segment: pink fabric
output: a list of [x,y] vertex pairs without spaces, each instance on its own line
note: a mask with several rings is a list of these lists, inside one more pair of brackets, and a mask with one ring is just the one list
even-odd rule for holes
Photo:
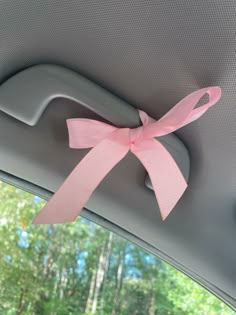
[[[180,170],[170,154],[155,137],[162,136],[171,133],[201,117],[209,107],[213,106],[221,98],[221,89],[218,87],[209,87],[194,92],[183,99],[176,105],[163,117],[157,121],[151,118],[143,111],[138,111],[143,125],[140,127],[132,129],[128,128],[118,128],[99,121],[80,118],[67,120],[69,135],[70,148],[93,148],[79,163],[46,205],[34,220],[33,223],[37,224],[44,223],[61,223],[74,221],[87,202],[93,192],[103,179],[121,159],[123,159],[129,150],[139,159],[146,169],[150,176],[153,187],[163,220],[167,217],[185,191],[187,184]],[[210,96],[208,103],[198,108],[194,109],[199,101],[206,93]]]

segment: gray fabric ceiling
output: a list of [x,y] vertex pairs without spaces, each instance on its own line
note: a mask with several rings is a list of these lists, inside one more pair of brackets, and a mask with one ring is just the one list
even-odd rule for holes
[[[236,48],[236,1],[108,1],[86,0],[55,1],[9,0],[0,2],[0,78],[1,82],[16,72],[29,66],[41,63],[50,63],[63,65],[85,75],[138,108],[144,109],[155,118],[160,117],[182,97],[196,89],[212,85],[220,85],[223,90],[222,100],[200,120],[180,130],[178,134],[188,147],[191,157],[191,173],[189,189],[165,223],[161,222],[153,194],[143,186],[144,171],[137,160],[130,156],[119,164],[98,189],[88,204],[89,209],[105,217],[148,242],[212,283],[234,299],[236,295],[236,252],[235,248],[236,226],[236,160],[236,106],[235,74],[236,62],[235,54]],[[8,117],[4,114],[0,114],[0,168],[54,191],[76,163],[79,155],[85,154],[68,149],[64,118],[82,115],[82,108],[72,103],[60,100],[54,102],[48,109],[36,127],[30,127]],[[45,154],[50,146],[50,151]]]

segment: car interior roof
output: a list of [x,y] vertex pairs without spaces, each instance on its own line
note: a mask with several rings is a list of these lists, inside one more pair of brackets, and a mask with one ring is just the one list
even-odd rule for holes
[[[227,302],[236,307],[236,253],[235,249],[236,223],[235,201],[236,181],[236,138],[235,127],[236,123],[235,54],[236,44],[235,29],[236,1],[133,1],[75,1],[55,1],[9,0],[0,3],[0,80],[1,84],[17,73],[32,66],[43,64],[59,65],[77,72],[136,108],[144,110],[152,117],[158,119],[189,93],[203,87],[218,85],[222,88],[222,99],[199,120],[177,131],[177,135],[187,147],[191,161],[189,187],[166,221],[162,221],[153,192],[144,185],[146,173],[139,161],[130,154],[116,166],[95,191],[86,206],[89,212],[123,230],[151,250],[200,282]],[[0,178],[23,187],[28,182],[28,189],[47,197],[57,189],[76,164],[89,151],[85,150],[71,150],[68,145],[68,137],[65,120],[74,117],[86,117],[100,119],[99,115],[72,100],[60,97],[51,102],[35,126],[30,126],[0,111]]]

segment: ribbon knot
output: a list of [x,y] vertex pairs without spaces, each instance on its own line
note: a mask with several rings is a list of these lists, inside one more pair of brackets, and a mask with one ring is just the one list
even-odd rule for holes
[[[93,148],[79,163],[35,219],[32,223],[60,223],[74,221],[96,188],[103,179],[117,163],[125,157],[129,150],[137,157],[146,169],[150,177],[163,220],[167,217],[170,212],[175,206],[187,187],[187,183],[173,158],[165,148],[156,138],[162,136],[169,134],[201,117],[204,113],[220,99],[222,90],[218,87],[211,87],[199,90],[187,96],[171,109],[167,114],[157,121],[150,117],[144,111],[139,111],[139,114],[142,126],[133,129],[127,128],[118,128],[99,121],[81,118],[67,120],[70,148]],[[209,95],[209,102],[201,107],[195,108],[199,101],[206,93]]]
[[143,137],[143,126],[136,128],[134,128],[129,130],[129,137],[130,147],[131,147],[137,143],[142,141]]

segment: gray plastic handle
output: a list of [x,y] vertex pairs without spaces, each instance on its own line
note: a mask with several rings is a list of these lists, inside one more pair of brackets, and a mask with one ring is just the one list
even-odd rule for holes
[[[84,106],[119,127],[136,127],[140,125],[139,113],[136,109],[99,86],[80,75],[70,70],[60,66],[54,65],[36,65],[20,72],[14,75],[0,86],[0,110],[17,119],[29,125],[34,126],[38,121],[42,115],[45,109],[54,98],[66,98],[74,101]],[[190,168],[190,161],[188,151],[182,142],[175,136],[175,135],[171,134],[158,139],[172,155],[182,172],[187,182],[188,181]],[[151,188],[150,178],[146,177],[146,185]]]
[[15,118],[31,126],[35,125],[40,118],[45,109],[52,100],[60,97],[69,99],[79,103],[109,121],[118,126],[127,126],[134,127],[140,124],[137,110],[113,95],[99,86],[93,83],[82,76],[66,68],[55,65],[37,65],[17,73],[0,86],[0,109]]

